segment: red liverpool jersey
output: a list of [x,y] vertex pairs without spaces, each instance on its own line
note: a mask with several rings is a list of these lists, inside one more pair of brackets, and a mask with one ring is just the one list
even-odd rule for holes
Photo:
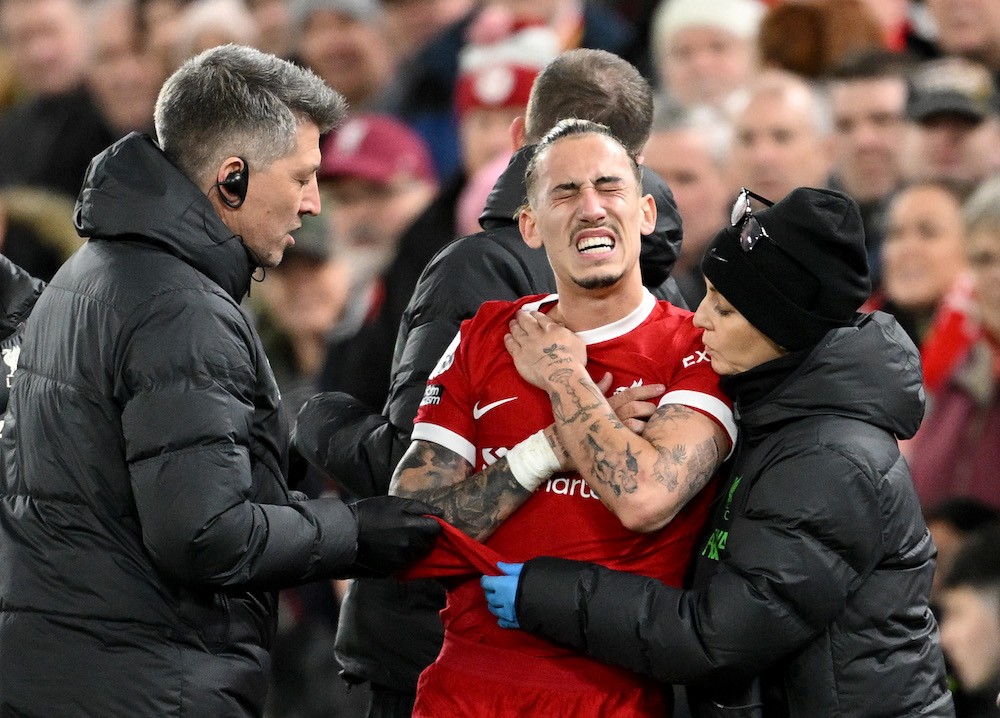
[[[432,374],[416,418],[412,439],[434,442],[460,454],[479,471],[502,457],[511,447],[554,421],[547,393],[522,380],[502,341],[511,320],[520,309],[546,311],[558,299],[557,295],[528,297],[515,302],[488,302],[466,322]],[[578,474],[558,474],[542,485],[485,543],[507,561],[520,562],[541,555],[595,562],[614,569],[650,576],[673,586],[681,585],[715,493],[714,481],[698,495],[662,530],[645,534],[629,531],[601,502]],[[730,404],[721,391],[691,313],[646,294],[637,310],[613,324],[579,333],[587,345],[587,371],[595,381],[611,371],[615,391],[639,385],[662,384],[668,389],[657,402],[682,404],[702,412],[720,424],[734,442],[735,430]],[[569,658],[569,651],[522,632],[501,629],[487,609],[476,575],[449,587],[448,604],[442,614],[446,630],[446,647],[439,662],[448,655],[449,636],[465,645],[483,644],[537,658]],[[433,575],[434,553],[417,570],[424,575]],[[594,663],[596,672],[609,669]],[[511,663],[504,670],[518,671]]]

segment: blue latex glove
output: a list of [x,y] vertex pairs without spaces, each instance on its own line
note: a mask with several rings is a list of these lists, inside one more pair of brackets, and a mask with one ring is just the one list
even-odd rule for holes
[[497,566],[506,575],[498,576],[482,576],[481,583],[490,612],[497,617],[499,626],[511,629],[519,628],[515,610],[515,602],[520,574],[524,563],[511,564],[498,562]]

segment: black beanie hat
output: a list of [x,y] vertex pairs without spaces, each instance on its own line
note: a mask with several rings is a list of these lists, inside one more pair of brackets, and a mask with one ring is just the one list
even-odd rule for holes
[[864,232],[858,207],[854,200],[836,191],[801,187],[796,189],[771,207],[752,212],[769,237],[761,237],[749,251],[743,251],[739,241],[741,227],[729,227],[719,232],[710,244],[702,262],[703,272],[722,296],[755,327],[783,348],[794,351],[817,344],[830,329],[851,324],[856,310],[868,299],[870,288]]

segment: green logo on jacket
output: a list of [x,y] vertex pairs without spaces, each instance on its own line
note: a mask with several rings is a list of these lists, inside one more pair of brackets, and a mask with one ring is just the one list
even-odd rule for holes
[[[729,534],[728,530],[717,528],[712,531],[702,552],[701,555],[717,562],[720,558],[720,552],[725,550]],[[734,495],[741,481],[741,476],[736,476],[733,480],[728,490],[726,501],[722,516],[723,524],[728,525],[730,518],[730,510]]]

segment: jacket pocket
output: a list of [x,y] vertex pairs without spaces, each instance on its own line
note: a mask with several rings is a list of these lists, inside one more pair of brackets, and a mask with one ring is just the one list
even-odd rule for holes
[[223,593],[196,593],[182,589],[179,598],[178,615],[182,622],[191,629],[198,640],[208,652],[217,653],[230,645],[231,610],[229,597]]

